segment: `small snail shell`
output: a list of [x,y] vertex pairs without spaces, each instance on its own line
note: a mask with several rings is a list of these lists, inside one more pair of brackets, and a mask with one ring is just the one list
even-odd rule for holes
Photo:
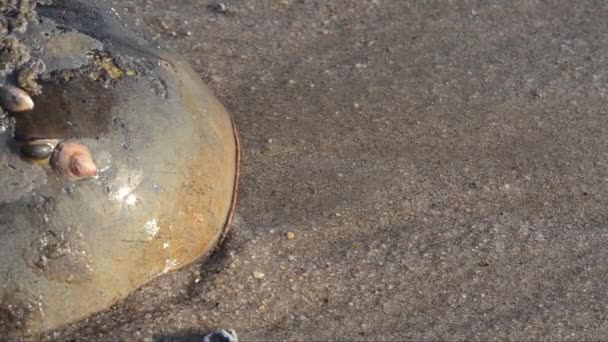
[[17,142],[18,144],[19,151],[22,157],[31,162],[37,163],[41,163],[46,164],[49,158],[52,154],[56,146],[60,141],[56,139],[34,139],[36,140],[23,141]]
[[87,147],[80,143],[73,141],[64,141],[57,145],[51,157],[50,165],[65,178],[72,181],[80,180],[92,177],[97,174],[97,168]]
[[30,95],[25,91],[17,87],[6,85],[0,88],[0,106],[1,106],[8,111],[13,112],[20,112],[32,110],[34,107],[34,103]]
[[35,142],[28,142],[24,144],[20,148],[20,152],[22,156],[29,159],[38,160],[43,160],[49,158],[53,152],[54,148],[52,144],[44,142],[39,142],[33,141]]

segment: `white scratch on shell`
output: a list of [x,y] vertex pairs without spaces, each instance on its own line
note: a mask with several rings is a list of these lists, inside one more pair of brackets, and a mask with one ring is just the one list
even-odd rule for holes
[[148,234],[148,239],[152,239],[158,232],[160,228],[157,223],[157,221],[156,219],[152,219],[144,224],[144,229],[147,234]]
[[179,263],[177,259],[167,259],[165,263],[165,266],[162,272],[163,274],[168,272],[170,271],[179,265]]
[[133,194],[128,194],[130,195],[126,196],[124,203],[128,205],[134,205],[137,201],[137,196],[136,196]]

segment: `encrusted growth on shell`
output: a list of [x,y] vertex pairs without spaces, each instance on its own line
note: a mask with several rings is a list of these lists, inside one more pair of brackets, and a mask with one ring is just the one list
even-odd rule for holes
[[39,1],[31,0],[0,0],[0,88],[2,92],[0,96],[0,134],[9,131],[12,127],[7,116],[7,112],[18,112],[31,110],[34,105],[31,96],[40,94],[41,90],[38,80],[45,68],[44,63],[39,59],[31,56],[29,47],[21,39],[26,32],[29,23],[37,19],[36,6]]
[[18,286],[11,285],[11,286],[0,288],[0,337],[7,338],[19,333],[28,331],[31,322],[42,317],[43,313],[39,303],[30,299],[34,296],[29,295]]
[[42,62],[38,59],[31,56],[29,47],[24,44],[19,38],[27,30],[28,22],[35,20],[37,16],[35,10],[37,1],[31,0],[0,0],[0,85],[9,83],[13,83],[29,91],[34,95],[40,92],[40,88],[36,81],[37,78],[44,69]]

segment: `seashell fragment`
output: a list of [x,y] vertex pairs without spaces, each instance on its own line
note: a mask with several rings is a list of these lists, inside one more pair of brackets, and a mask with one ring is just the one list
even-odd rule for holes
[[25,91],[17,87],[6,85],[0,89],[0,106],[1,106],[8,111],[13,112],[22,112],[32,110],[34,107],[34,103],[30,95]]

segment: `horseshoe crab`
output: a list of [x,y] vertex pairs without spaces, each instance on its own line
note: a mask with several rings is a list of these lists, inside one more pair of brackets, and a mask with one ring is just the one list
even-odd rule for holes
[[0,118],[0,254],[0,336],[36,333],[60,327],[106,308],[156,276],[185,265],[206,254],[225,236],[234,210],[239,161],[238,140],[232,121],[224,108],[183,60],[147,41],[141,34],[133,32],[109,9],[86,0],[54,0],[50,1],[0,0],[0,103],[5,112]]

